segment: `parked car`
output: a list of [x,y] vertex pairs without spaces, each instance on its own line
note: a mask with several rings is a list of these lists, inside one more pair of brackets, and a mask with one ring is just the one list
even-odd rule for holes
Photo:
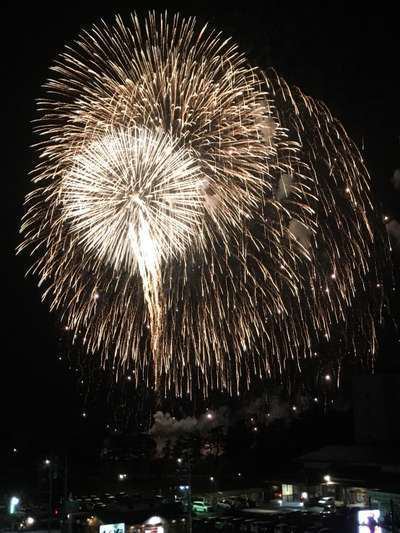
[[215,522],[214,526],[215,530],[222,531],[232,531],[233,529],[232,517],[219,517]]
[[224,498],[224,499],[219,500],[216,505],[217,505],[217,507],[221,509],[228,510],[232,509],[235,505],[235,502],[229,499]]
[[332,497],[323,497],[318,500],[318,504],[321,505],[325,507],[334,507],[335,505],[335,499]]
[[245,519],[240,525],[240,532],[243,533],[250,533],[251,531],[252,524],[256,522],[256,520],[254,519]]
[[251,533],[273,533],[274,531],[274,527],[273,523],[274,522],[262,520],[264,521],[257,521],[252,524],[250,529]]
[[284,523],[280,523],[276,525],[274,529],[274,533],[290,533],[290,528],[289,524]]
[[318,503],[321,505],[335,505],[335,498],[334,498],[331,496],[324,496],[321,498],[319,498]]
[[204,501],[202,500],[196,500],[192,502],[192,510],[195,512],[209,512],[212,510],[212,506]]

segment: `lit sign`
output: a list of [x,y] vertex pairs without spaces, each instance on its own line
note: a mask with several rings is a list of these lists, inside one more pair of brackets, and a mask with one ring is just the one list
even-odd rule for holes
[[123,523],[120,523],[116,524],[110,524],[100,525],[100,529],[99,533],[125,533],[125,524]]
[[372,531],[375,533],[381,533],[381,529],[379,526],[379,521],[381,514],[380,510],[361,510],[357,513],[359,529],[359,533],[369,533]]

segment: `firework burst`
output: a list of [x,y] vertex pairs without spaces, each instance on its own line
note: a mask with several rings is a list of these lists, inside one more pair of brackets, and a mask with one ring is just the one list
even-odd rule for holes
[[27,198],[27,210],[22,226],[24,241],[21,248],[28,247],[37,255],[33,268],[51,306],[91,353],[102,353],[103,361],[112,359],[117,372],[134,371],[137,380],[180,394],[195,388],[238,390],[253,378],[283,371],[288,361],[311,357],[319,344],[335,340],[342,354],[357,351],[356,338],[371,333],[370,356],[375,352],[375,319],[381,313],[382,291],[376,291],[367,308],[360,303],[380,277],[375,257],[385,258],[383,242],[374,233],[375,216],[370,202],[369,177],[359,154],[341,126],[322,105],[290,88],[273,71],[267,75],[249,66],[237,47],[206,27],[198,28],[195,19],[150,15],[142,22],[134,15],[126,24],[118,17],[113,25],[101,24],[81,33],[77,41],[66,49],[53,67],[53,77],[46,83],[47,97],[39,102],[40,118],[35,129],[43,137],[38,145],[40,160],[33,177],[37,187]]

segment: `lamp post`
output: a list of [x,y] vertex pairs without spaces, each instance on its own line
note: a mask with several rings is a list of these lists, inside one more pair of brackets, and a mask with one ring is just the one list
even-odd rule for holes
[[9,511],[10,514],[14,514],[16,510],[16,508],[20,502],[20,498],[14,496],[10,498]]
[[18,497],[14,496],[13,495],[10,499],[9,504],[9,514],[14,517],[13,518],[12,522],[12,526],[11,526],[13,530],[16,529],[16,525],[15,520],[17,519],[12,515],[15,515],[17,508],[20,503],[20,499]]
[[48,470],[49,492],[48,499],[48,533],[51,533],[51,529],[52,507],[53,489],[52,468],[52,463],[49,459],[45,459],[44,464],[45,466]]

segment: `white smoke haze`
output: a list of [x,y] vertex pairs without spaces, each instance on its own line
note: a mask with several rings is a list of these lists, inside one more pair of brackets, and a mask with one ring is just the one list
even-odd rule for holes
[[282,174],[279,180],[278,187],[276,194],[276,198],[280,201],[287,198],[289,195],[291,191],[291,187],[293,180],[293,176],[292,176],[288,174]]
[[198,422],[196,418],[192,417],[188,417],[178,420],[169,413],[165,413],[161,411],[157,411],[154,415],[154,422],[148,433],[154,438],[156,445],[156,455],[160,457],[164,454],[165,447],[169,444],[173,445],[177,440],[179,436],[185,433],[192,433],[197,426]]
[[208,178],[203,178],[199,183],[199,187],[202,192],[204,196],[204,200],[206,208],[211,211],[218,207],[219,201],[219,196],[215,192],[212,187]]
[[254,111],[255,122],[258,126],[259,132],[263,139],[265,144],[272,147],[274,145],[274,141],[275,133],[277,129],[278,125],[275,120],[270,114],[270,109],[268,103],[266,103],[264,108],[256,108]]
[[297,241],[302,247],[306,249],[306,250],[310,248],[311,242],[311,232],[309,228],[297,219],[292,219],[289,223],[289,233],[293,239]]
[[267,396],[255,399],[243,407],[239,413],[239,419],[242,418],[249,422],[254,421],[254,424],[264,423],[269,424],[276,420],[283,419],[290,423],[292,413],[291,406],[287,400],[283,400],[279,392]]
[[251,431],[252,427],[258,426],[265,427],[276,421],[281,420],[286,425],[290,425],[296,416],[303,414],[315,405],[313,398],[302,394],[297,394],[295,398],[289,400],[282,397],[280,388],[251,400],[242,405],[236,412],[232,412],[229,407],[223,406],[215,410],[207,411],[198,417],[190,416],[178,419],[173,416],[168,412],[157,411],[154,415],[154,422],[149,432],[156,444],[156,456],[160,458],[164,457],[167,447],[173,448],[180,437],[187,436],[200,437],[200,452],[201,456],[221,455],[224,450],[220,438],[212,430],[220,429],[219,435],[226,435],[230,426],[234,426],[238,421],[244,421]]
[[290,407],[288,402],[284,401],[277,396],[272,396],[272,397],[269,403],[268,418],[268,423],[272,422],[279,419],[289,419],[290,414]]
[[190,416],[181,419],[177,419],[167,412],[157,411],[154,415],[154,422],[148,433],[154,438],[156,445],[156,452],[157,456],[162,457],[167,444],[173,446],[182,435],[196,434],[203,437],[216,428],[220,426],[225,433],[230,423],[230,413],[228,407],[222,407],[216,410],[206,412],[197,418]]
[[277,126],[276,122],[274,120],[272,117],[263,117],[260,129],[265,143],[270,145],[272,146],[274,141],[273,140]]
[[241,406],[240,410],[236,414],[235,421],[244,420],[248,424],[253,425],[257,425],[264,422],[266,414],[266,406],[267,404],[266,397],[262,397],[256,398]]
[[393,219],[390,220],[390,221],[386,223],[386,229],[389,235],[392,239],[394,242],[394,246],[399,247],[400,245],[400,224],[397,220]]
[[391,180],[392,183],[394,187],[397,191],[400,191],[400,169],[396,169]]

